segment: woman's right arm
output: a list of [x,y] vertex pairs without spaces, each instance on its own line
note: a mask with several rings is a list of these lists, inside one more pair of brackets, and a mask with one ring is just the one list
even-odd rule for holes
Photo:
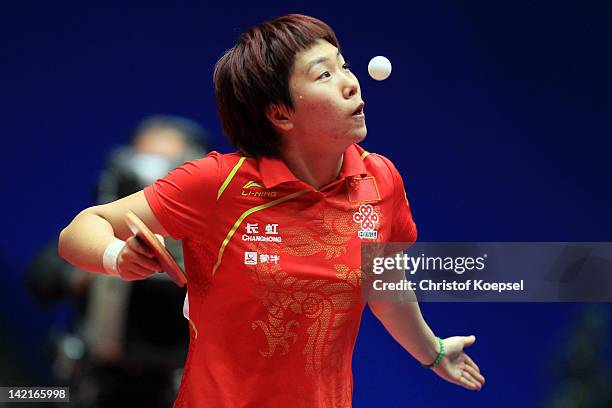
[[124,215],[129,211],[133,211],[154,233],[164,236],[169,235],[156,218],[148,204],[143,191],[140,191],[131,195],[111,203],[88,208],[79,213],[66,228],[61,231],[58,246],[59,255],[67,261],[79,268],[90,272],[103,273],[109,273],[104,269],[103,258],[106,247],[117,239],[126,241],[126,245],[120,251],[117,258],[117,269],[120,277],[126,280],[144,279],[161,269],[159,263],[155,260],[151,251],[143,245],[133,235],[124,220]]

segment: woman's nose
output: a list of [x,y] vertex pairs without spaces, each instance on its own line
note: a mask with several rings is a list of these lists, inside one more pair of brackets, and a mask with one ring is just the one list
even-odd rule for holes
[[347,99],[352,97],[359,92],[359,84],[357,78],[351,73],[345,74],[345,81],[343,85],[343,96]]

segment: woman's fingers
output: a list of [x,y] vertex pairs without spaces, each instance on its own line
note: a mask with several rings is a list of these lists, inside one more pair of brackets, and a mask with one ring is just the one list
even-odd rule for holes
[[151,274],[151,272],[149,271],[136,266],[132,266],[132,267],[127,268],[125,272],[123,273],[122,277],[127,280],[140,280],[148,278]]
[[480,372],[480,369],[476,363],[466,354],[466,360],[467,364],[468,364],[474,368],[479,372]]
[[155,258],[146,258],[142,256],[137,256],[130,260],[135,265],[139,266],[142,269],[149,271],[153,273],[157,272],[161,270],[161,266]]
[[472,378],[477,381],[479,385],[480,385],[484,384],[485,380],[485,379],[475,368],[470,365],[466,365],[464,369],[471,377]]
[[470,374],[465,371],[464,371],[460,380],[460,381],[465,388],[476,391],[481,389],[481,387],[479,383],[473,378],[472,378]]
[[152,251],[147,247],[141,243],[136,236],[131,236],[126,242],[126,246],[127,246],[133,251],[149,258],[153,258],[154,255]]
[[155,258],[151,250],[145,246],[134,236],[126,240],[126,245],[119,255],[118,264],[118,268],[122,277],[127,280],[131,280],[144,279],[161,270],[161,267],[159,263]]
[[459,380],[458,383],[458,385],[462,386],[467,389],[471,390],[475,390],[476,388],[475,384],[472,384],[470,380],[465,377],[462,376]]
[[120,269],[121,275],[125,280],[138,280],[147,278],[158,271],[145,268],[140,265],[136,263],[127,263],[126,261]]

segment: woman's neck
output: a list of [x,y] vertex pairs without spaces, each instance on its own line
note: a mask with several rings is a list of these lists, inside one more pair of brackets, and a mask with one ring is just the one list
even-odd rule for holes
[[283,160],[291,172],[300,180],[311,185],[318,190],[337,179],[341,169],[343,161],[343,151],[331,153],[327,150],[324,154],[321,150],[317,151],[300,148],[295,148],[287,147],[283,153]]

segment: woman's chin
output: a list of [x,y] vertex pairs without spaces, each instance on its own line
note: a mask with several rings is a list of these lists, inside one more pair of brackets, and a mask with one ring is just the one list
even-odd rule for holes
[[367,133],[367,129],[365,125],[364,125],[362,129],[359,130],[356,134],[354,143],[358,143],[362,141],[366,138]]

